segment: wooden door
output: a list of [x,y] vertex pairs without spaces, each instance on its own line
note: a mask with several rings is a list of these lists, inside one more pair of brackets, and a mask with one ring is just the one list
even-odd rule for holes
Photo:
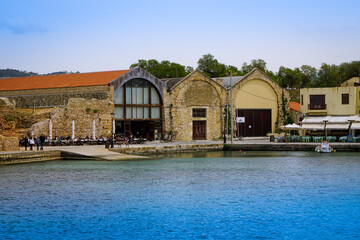
[[193,140],[206,140],[206,121],[193,121]]
[[235,116],[240,117],[244,117],[246,122],[242,123],[237,123],[237,130],[238,128],[237,135],[239,137],[245,137],[262,136],[266,136],[267,133],[272,131],[271,126],[272,125],[271,120],[271,109],[237,109],[236,111],[237,115]]

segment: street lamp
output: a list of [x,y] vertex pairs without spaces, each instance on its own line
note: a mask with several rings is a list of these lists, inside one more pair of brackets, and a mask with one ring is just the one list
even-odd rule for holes
[[349,124],[348,130],[349,134],[347,135],[352,135],[351,132],[352,134],[351,129],[352,125],[355,120],[354,119],[350,119],[348,120]]
[[223,126],[224,130],[224,135],[223,133],[224,137],[224,145],[226,142],[226,132],[225,125],[225,121],[226,117],[225,119],[226,114],[225,109],[223,113],[224,119],[223,117],[224,121],[224,128]]
[[114,148],[114,126],[113,122],[114,122],[115,113],[113,111],[111,114],[111,148]]
[[328,121],[326,118],[324,121],[323,119],[324,125],[325,139],[326,141],[327,139],[327,132],[326,125]]

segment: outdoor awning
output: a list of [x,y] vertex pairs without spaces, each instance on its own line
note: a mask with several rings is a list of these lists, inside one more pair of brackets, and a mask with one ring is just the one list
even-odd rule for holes
[[349,126],[349,123],[344,123],[342,124],[327,124],[326,127],[327,130],[347,130]]
[[329,130],[348,130],[350,122],[352,122],[351,129],[360,129],[360,118],[357,114],[352,116],[311,116],[304,118],[302,122],[301,129],[306,130],[324,130],[325,124],[326,121],[326,129]]
[[311,116],[303,119],[302,123],[310,124],[324,124],[325,120],[327,123],[328,124],[334,124],[343,123],[348,124],[350,119],[352,119],[355,117],[353,116]]
[[324,130],[324,124],[303,124],[301,128],[303,130]]
[[360,129],[360,122],[354,122],[353,124],[352,122],[351,129]]

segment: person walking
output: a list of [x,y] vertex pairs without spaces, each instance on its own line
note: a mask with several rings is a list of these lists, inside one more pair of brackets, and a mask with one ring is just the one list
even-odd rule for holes
[[40,139],[41,145],[40,150],[43,150],[43,148],[45,141],[45,136],[43,133],[40,137]]
[[25,151],[27,151],[28,142],[28,138],[25,136],[23,139],[23,144],[25,148]]
[[33,137],[32,136],[29,140],[30,150],[32,151],[33,150],[33,146],[35,143],[35,141]]
[[37,139],[36,137],[35,144],[36,142],[37,151],[39,151],[41,143],[40,138],[39,136]]

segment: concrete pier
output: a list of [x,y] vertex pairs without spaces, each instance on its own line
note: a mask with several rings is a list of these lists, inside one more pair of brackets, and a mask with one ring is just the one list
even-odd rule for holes
[[[45,147],[45,151],[27,151],[7,152],[0,153],[0,165],[22,163],[57,160],[89,160],[112,161],[124,160],[151,159],[152,154],[187,152],[210,151],[240,151],[238,150],[247,151],[313,151],[321,143],[281,143],[271,142],[267,139],[246,139],[241,141],[236,141],[232,144],[225,144],[219,141],[203,141],[181,142],[162,143],[158,141],[150,142],[143,144],[123,145],[108,149],[103,145],[77,146],[69,146]],[[360,143],[329,143],[337,151],[345,151],[360,152]]]

